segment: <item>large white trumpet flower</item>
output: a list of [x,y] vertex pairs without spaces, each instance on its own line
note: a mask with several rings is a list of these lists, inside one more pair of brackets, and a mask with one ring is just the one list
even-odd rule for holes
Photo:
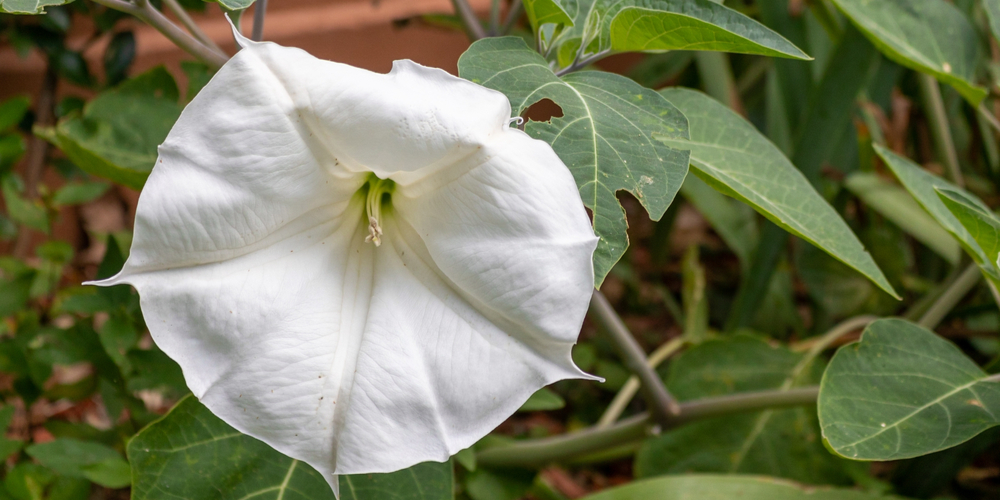
[[570,356],[593,290],[592,254],[597,242],[571,174],[549,146],[509,126],[511,109],[504,95],[410,61],[397,61],[386,75],[314,58],[301,50],[242,39],[243,47],[186,108],[167,138],[139,200],[131,255],[120,274],[98,285],[131,284],[139,291],[144,318],[157,344],[182,367],[189,389],[214,413],[234,427],[319,470],[336,487],[336,474],[391,472],[425,461],[441,461],[478,440],[509,416],[537,389],[560,379],[590,377],[576,368]]

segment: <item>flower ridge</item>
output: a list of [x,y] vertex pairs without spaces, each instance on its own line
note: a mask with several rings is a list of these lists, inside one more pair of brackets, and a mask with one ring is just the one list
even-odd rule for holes
[[571,174],[548,145],[509,126],[511,109],[504,95],[410,61],[397,61],[386,75],[316,59],[301,50],[241,39],[243,49],[225,65],[186,108],[165,141],[138,203],[132,251],[121,273],[99,285],[131,284],[138,290],[147,326],[160,348],[180,364],[189,388],[211,411],[232,426],[317,469],[337,488],[337,474],[392,472],[428,460],[442,461],[481,438],[516,410],[538,388],[564,378],[593,378],[576,368],[570,356],[593,290],[592,254],[597,243]]

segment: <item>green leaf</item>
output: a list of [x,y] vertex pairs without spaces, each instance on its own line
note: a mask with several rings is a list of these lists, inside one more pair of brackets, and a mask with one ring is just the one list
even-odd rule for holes
[[11,169],[20,159],[26,151],[26,145],[22,137],[18,134],[9,134],[5,135],[0,135],[0,175],[3,175]]
[[518,411],[528,412],[535,411],[544,411],[557,410],[565,407],[565,400],[558,394],[547,388],[542,388],[531,395]]
[[45,14],[45,7],[61,5],[72,2],[74,0],[0,0],[0,12],[15,14]]
[[969,233],[985,255],[986,260],[981,266],[986,274],[998,285],[1000,285],[1000,219],[991,211],[987,209],[980,199],[969,196],[953,189],[937,188],[936,190],[941,200]]
[[934,219],[957,239],[959,243],[981,268],[988,270],[995,266],[996,259],[990,259],[959,219],[951,212],[938,195],[938,189],[951,191],[959,194],[969,201],[981,211],[990,212],[989,208],[984,205],[968,192],[925,170],[907,158],[901,156],[882,146],[875,144],[876,153],[881,157],[907,190]]
[[783,229],[811,243],[862,274],[893,297],[899,298],[892,286],[846,223],[781,151],[756,130],[753,125],[720,103],[699,92],[677,88],[662,90],[662,95],[681,110],[688,119],[691,139],[656,135],[658,139],[674,148],[691,150],[691,165],[695,174],[720,192],[746,203]]
[[50,470],[40,465],[29,463],[20,463],[8,472],[4,478],[3,484],[5,490],[18,500],[43,500],[45,489],[56,480],[55,474]]
[[0,461],[5,461],[11,455],[19,451],[24,445],[24,441],[5,437],[5,435],[16,410],[14,406],[8,405],[0,408]]
[[517,500],[523,498],[530,487],[536,475],[535,471],[519,469],[489,469],[479,468],[466,476],[465,489],[472,500]]
[[185,96],[185,100],[190,102],[210,80],[214,74],[214,70],[204,63],[196,61],[182,61],[180,65],[188,80],[188,84]]
[[672,0],[626,2],[637,6],[622,8],[613,18],[610,24],[610,45],[613,50],[626,51],[704,50],[751,54],[806,60],[813,59],[782,36],[746,16],[717,3],[707,0],[686,1]]
[[157,155],[157,146],[161,144],[181,112],[177,87],[172,77],[164,68],[158,67],[134,78],[111,90],[103,93],[87,104],[82,114],[72,114],[59,121],[55,127],[36,129],[36,133],[61,149],[77,165],[86,172],[137,189],[141,188],[154,165]]
[[750,264],[750,258],[757,244],[759,232],[755,213],[748,205],[741,203],[718,192],[696,176],[687,176],[680,192],[688,202],[695,206],[720,237],[739,259],[742,272],[746,272]]
[[[636,455],[634,469],[637,477],[694,472],[712,472],[765,474],[816,484],[845,483],[847,478],[837,461],[823,448],[813,408],[792,408],[723,416],[690,423],[646,440]],[[666,383],[671,392],[681,401],[760,390],[788,389],[796,385],[814,383],[820,376],[819,368],[804,354],[773,346],[762,340],[744,335],[738,335],[724,339],[708,341],[683,353],[672,361]]]
[[563,115],[548,122],[528,122],[524,130],[531,136],[548,142],[571,171],[579,187],[584,204],[593,211],[594,229],[600,240],[594,255],[595,282],[598,286],[628,246],[626,215],[615,196],[618,191],[625,190],[633,194],[654,220],[659,220],[673,200],[687,173],[688,153],[671,148],[652,137],[687,139],[687,122],[677,109],[658,94],[622,76],[600,72],[579,72],[560,78],[553,73],[546,61],[519,38],[506,37],[478,40],[459,59],[459,72],[462,77],[507,94],[515,114],[521,114],[533,103],[548,97],[562,108]]
[[953,265],[957,265],[962,251],[959,245],[942,226],[935,221],[904,189],[895,184],[885,181],[876,174],[868,172],[855,172],[845,180],[844,186],[874,210],[891,221]]
[[825,487],[806,487],[769,477],[729,475],[695,475],[670,476],[633,482],[626,485],[608,489],[585,497],[581,500],[645,500],[650,499],[693,500],[873,500],[894,498],[854,490]]
[[70,438],[61,438],[45,443],[28,446],[25,451],[40,463],[62,475],[88,479],[107,488],[120,488],[130,485],[129,466],[117,451],[102,444],[90,441],[82,441]]
[[241,11],[246,9],[250,7],[254,2],[254,0],[212,0],[219,4],[225,9],[229,11]]
[[129,443],[127,453],[132,466],[132,500],[160,499],[170,495],[179,498],[233,500],[252,497],[256,499],[309,500],[332,499],[333,495],[328,483],[320,474],[304,463],[288,458],[260,441],[240,433],[216,417],[192,395],[181,400],[166,416],[143,429]]
[[[193,396],[186,396],[167,415],[141,431],[128,443],[128,456],[132,466],[132,500],[160,499],[168,496],[180,498],[231,500],[251,498],[265,500],[310,500],[333,499],[333,494],[326,480],[307,464],[287,457],[258,440],[240,433],[216,417]],[[365,500],[377,498],[392,498],[402,500],[442,500],[452,498],[452,471],[450,463],[425,463],[391,474],[366,474],[340,477],[341,500]]]
[[989,23],[989,26],[994,38],[1000,41],[1000,0],[982,0],[982,4],[986,12]]
[[19,124],[30,107],[30,98],[24,95],[20,95],[6,100],[0,103],[0,133]]
[[48,215],[44,206],[38,200],[28,200],[21,196],[23,186],[20,180],[11,173],[0,178],[0,191],[6,204],[7,212],[11,219],[18,223],[47,233],[50,229]]
[[60,188],[53,197],[52,201],[57,204],[64,205],[71,205],[87,203],[96,199],[103,195],[109,188],[109,184],[102,182],[86,182],[82,183],[69,183]]
[[859,342],[840,348],[831,361],[822,379],[818,407],[823,436],[832,450],[843,456],[857,460],[894,460],[915,457],[955,446],[1000,423],[1000,383],[988,380],[989,376],[955,346],[926,329],[899,319],[883,319],[868,325]]
[[936,0],[832,0],[839,8],[887,57],[904,66],[932,75],[942,82],[951,85],[974,106],[978,106],[988,92],[974,83],[978,54],[979,40],[974,28],[962,12],[948,1]]
[[439,463],[427,462],[397,472],[385,474],[365,474],[340,476],[340,486],[341,500],[369,500],[382,499],[405,500],[451,500],[453,496],[453,470],[450,462]]
[[556,25],[573,26],[573,20],[567,13],[558,0],[524,0],[523,5],[532,30],[536,32],[540,26],[551,23]]

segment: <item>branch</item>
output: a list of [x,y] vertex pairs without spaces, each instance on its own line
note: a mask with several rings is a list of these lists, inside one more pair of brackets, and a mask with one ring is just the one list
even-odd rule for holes
[[605,50],[601,51],[584,58],[576,60],[569,66],[555,72],[556,76],[562,76],[579,70],[586,67],[611,54],[610,48]]
[[[592,427],[575,433],[536,440],[529,440],[483,449],[476,454],[477,465],[487,467],[541,467],[550,463],[572,459],[579,456],[617,447],[644,439],[649,435],[655,423],[647,412],[623,420],[609,427],[601,428]],[[818,396],[819,386],[792,389],[741,393],[686,402],[680,405],[680,415],[673,419],[669,428],[703,419],[764,409],[807,405],[814,404]]]
[[257,0],[255,6],[251,39],[258,42],[263,40],[263,30],[267,7],[267,0]]
[[174,24],[150,4],[148,0],[138,0],[138,3],[132,3],[119,0],[94,0],[94,2],[112,9],[133,15],[156,29],[178,46],[208,65],[214,69],[218,69],[228,60],[228,56],[205,45],[200,42]]
[[944,318],[979,281],[982,275],[977,264],[973,263],[967,266],[965,270],[948,287],[935,301],[922,316],[917,323],[928,329],[934,329]]
[[639,379],[644,397],[658,423],[665,426],[669,424],[679,413],[680,409],[677,403],[670,394],[656,373],[647,363],[645,354],[614,309],[600,291],[595,290],[591,302],[591,310],[607,332],[623,359],[628,369]]
[[462,20],[467,30],[468,36],[474,41],[487,37],[485,30],[472,9],[467,0],[452,0],[455,11]]
[[179,4],[177,0],[164,0],[162,1],[196,39],[206,46],[221,53],[224,51],[209,37],[205,34],[190,16],[184,8]]
[[[596,426],[600,428],[611,426],[619,418],[640,388],[641,384],[637,376],[632,375],[622,387],[607,408],[600,418]],[[684,346],[686,340],[682,337],[677,337],[660,346],[648,357],[647,364],[653,370]]]
[[965,184],[958,159],[939,85],[936,79],[929,75],[920,73],[918,77],[925,110],[928,116],[935,145],[939,155],[948,170],[949,176],[954,183],[964,188]]
[[522,0],[513,0],[510,6],[505,20],[503,24],[501,32],[504,34],[508,34],[523,12],[523,4]]
[[[30,140],[30,153],[25,172],[25,197],[31,201],[38,197],[38,185],[41,180],[50,147],[49,143],[39,135],[33,134]],[[46,71],[36,108],[37,115],[35,126],[48,126],[55,122],[54,111],[58,77],[51,61],[46,64]],[[19,258],[25,258],[31,250],[32,230],[21,224],[12,251],[12,256]]]

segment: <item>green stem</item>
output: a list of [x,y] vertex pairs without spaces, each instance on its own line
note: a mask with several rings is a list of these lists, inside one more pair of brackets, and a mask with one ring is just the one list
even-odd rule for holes
[[586,67],[611,54],[610,48],[602,51],[583,58],[580,58],[576,60],[569,66],[554,72],[558,76],[562,76],[577,71]]
[[256,0],[254,8],[254,15],[251,39],[255,41],[263,41],[263,30],[267,7],[267,0]]
[[922,316],[917,323],[925,328],[933,330],[946,316],[978,282],[982,275],[978,266],[974,263],[967,266],[954,282],[941,294]]
[[150,4],[148,0],[140,0],[136,3],[119,0],[94,0],[94,2],[112,9],[133,15],[156,29],[181,48],[216,70],[220,68],[229,59],[225,54],[218,52],[203,44],[174,24]]
[[961,170],[946,111],[940,90],[939,84],[935,78],[929,75],[921,73],[918,77],[922,99],[929,121],[934,142],[939,155],[947,170],[952,181],[960,187],[965,187],[965,182]]
[[997,123],[997,119],[981,104],[976,115],[978,127],[983,141],[983,146],[990,171],[995,175],[1000,174],[1000,147],[998,145],[994,129],[1000,130],[1000,123]]
[[[641,387],[641,382],[637,376],[632,375],[621,388],[598,421],[597,427],[606,427],[612,425],[621,415]],[[684,346],[685,342],[684,337],[677,337],[660,346],[651,354],[646,362],[650,369],[654,369]]]
[[198,41],[215,51],[222,53],[222,49],[210,38],[204,33],[183,7],[179,4],[177,0],[163,0],[163,4],[172,12],[185,27]]
[[[655,427],[651,416],[646,412],[622,420],[612,426],[601,428],[592,427],[575,433],[536,440],[530,440],[483,449],[476,454],[477,465],[487,467],[541,467],[550,463],[568,460],[623,446],[629,443],[645,439]],[[791,389],[742,393],[687,402],[680,404],[680,415],[674,418],[669,426],[660,429],[671,428],[695,421],[715,417],[764,409],[807,405],[815,403],[819,390],[818,386]]]
[[509,33],[523,12],[523,4],[522,0],[514,0],[510,6],[505,20],[502,27],[502,33],[505,34]]
[[489,23],[490,28],[489,33],[490,36],[495,36],[499,35],[500,25],[500,18],[501,0],[492,0],[491,5]]
[[462,20],[466,28],[469,38],[473,41],[488,37],[482,25],[469,4],[466,0],[451,0],[456,13]]
[[645,354],[624,323],[607,300],[600,291],[595,290],[591,302],[591,311],[607,332],[623,359],[627,368],[639,379],[644,397],[658,423],[666,426],[679,412],[679,406],[670,394],[656,373],[646,362]]
[[743,115],[743,109],[736,86],[735,80],[730,66],[727,54],[713,51],[697,51],[694,55],[703,89],[712,97],[737,112]]

